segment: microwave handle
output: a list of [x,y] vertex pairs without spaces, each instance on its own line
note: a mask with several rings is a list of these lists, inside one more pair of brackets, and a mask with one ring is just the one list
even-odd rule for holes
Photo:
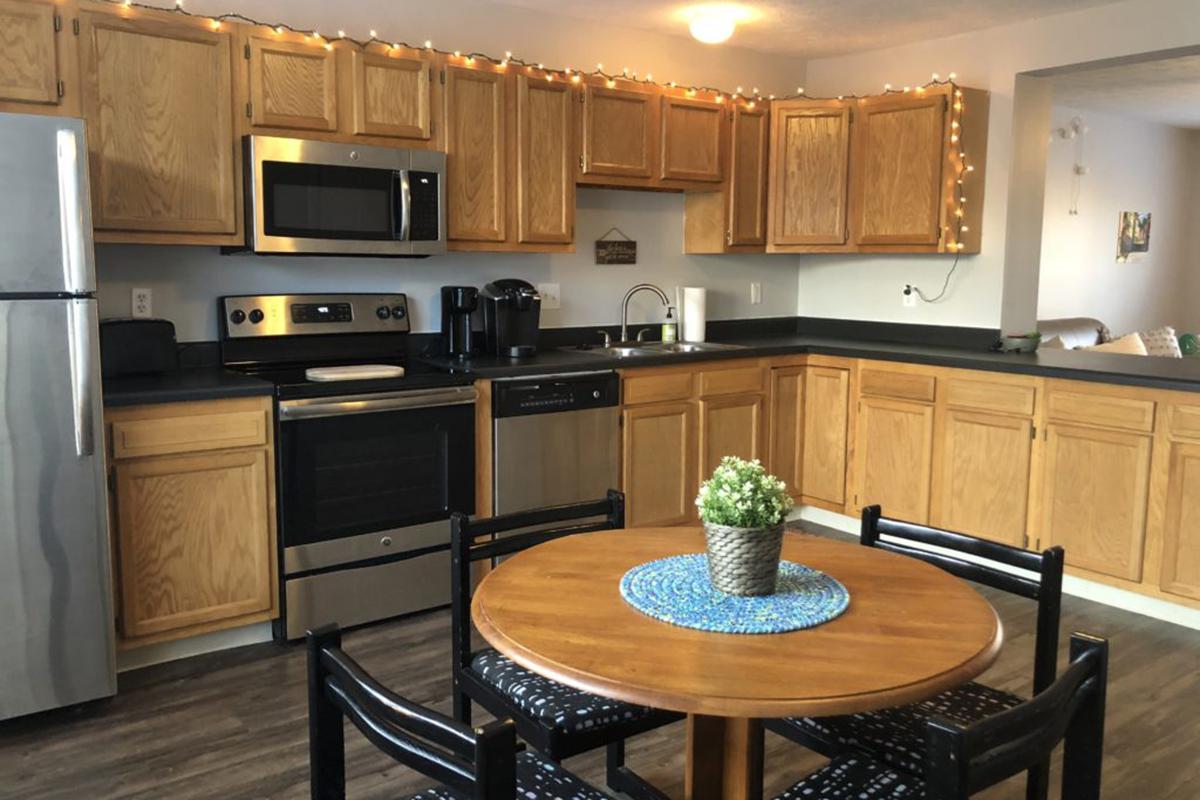
[[409,174],[409,170],[398,170],[396,174],[396,187],[399,204],[398,212],[399,220],[395,237],[397,241],[406,241],[410,238],[411,222],[411,213],[412,207]]

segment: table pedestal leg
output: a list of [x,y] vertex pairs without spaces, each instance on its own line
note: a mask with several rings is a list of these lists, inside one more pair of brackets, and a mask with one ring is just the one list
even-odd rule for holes
[[761,800],[763,779],[763,735],[761,722],[755,719],[729,718],[689,714],[687,722],[687,763],[685,785],[685,797],[689,800]]

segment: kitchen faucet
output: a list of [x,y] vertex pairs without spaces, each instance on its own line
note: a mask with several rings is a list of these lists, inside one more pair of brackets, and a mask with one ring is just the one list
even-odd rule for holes
[[650,291],[657,295],[664,307],[669,308],[671,303],[663,290],[653,284],[647,283],[641,283],[634,286],[627,291],[622,302],[621,319],[620,340],[624,342],[628,341],[628,328],[627,324],[628,306],[631,298],[640,291]]

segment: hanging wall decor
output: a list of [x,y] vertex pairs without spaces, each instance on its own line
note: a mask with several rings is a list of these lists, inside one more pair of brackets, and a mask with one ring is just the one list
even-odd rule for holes
[[1120,214],[1118,230],[1118,243],[1117,262],[1126,262],[1130,255],[1148,252],[1151,226],[1151,212],[1141,212],[1125,211]]
[[[605,265],[622,265],[635,264],[637,260],[637,242],[629,237],[617,227],[612,227],[595,242],[595,263]],[[613,239],[607,238],[614,234],[620,235],[621,239]]]

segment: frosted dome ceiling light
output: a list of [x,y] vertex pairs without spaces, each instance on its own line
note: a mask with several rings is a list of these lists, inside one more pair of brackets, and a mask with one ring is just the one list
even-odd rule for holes
[[727,41],[735,31],[737,24],[747,18],[748,14],[742,7],[732,4],[706,4],[688,8],[686,14],[691,34],[695,39],[708,44],[718,44]]

